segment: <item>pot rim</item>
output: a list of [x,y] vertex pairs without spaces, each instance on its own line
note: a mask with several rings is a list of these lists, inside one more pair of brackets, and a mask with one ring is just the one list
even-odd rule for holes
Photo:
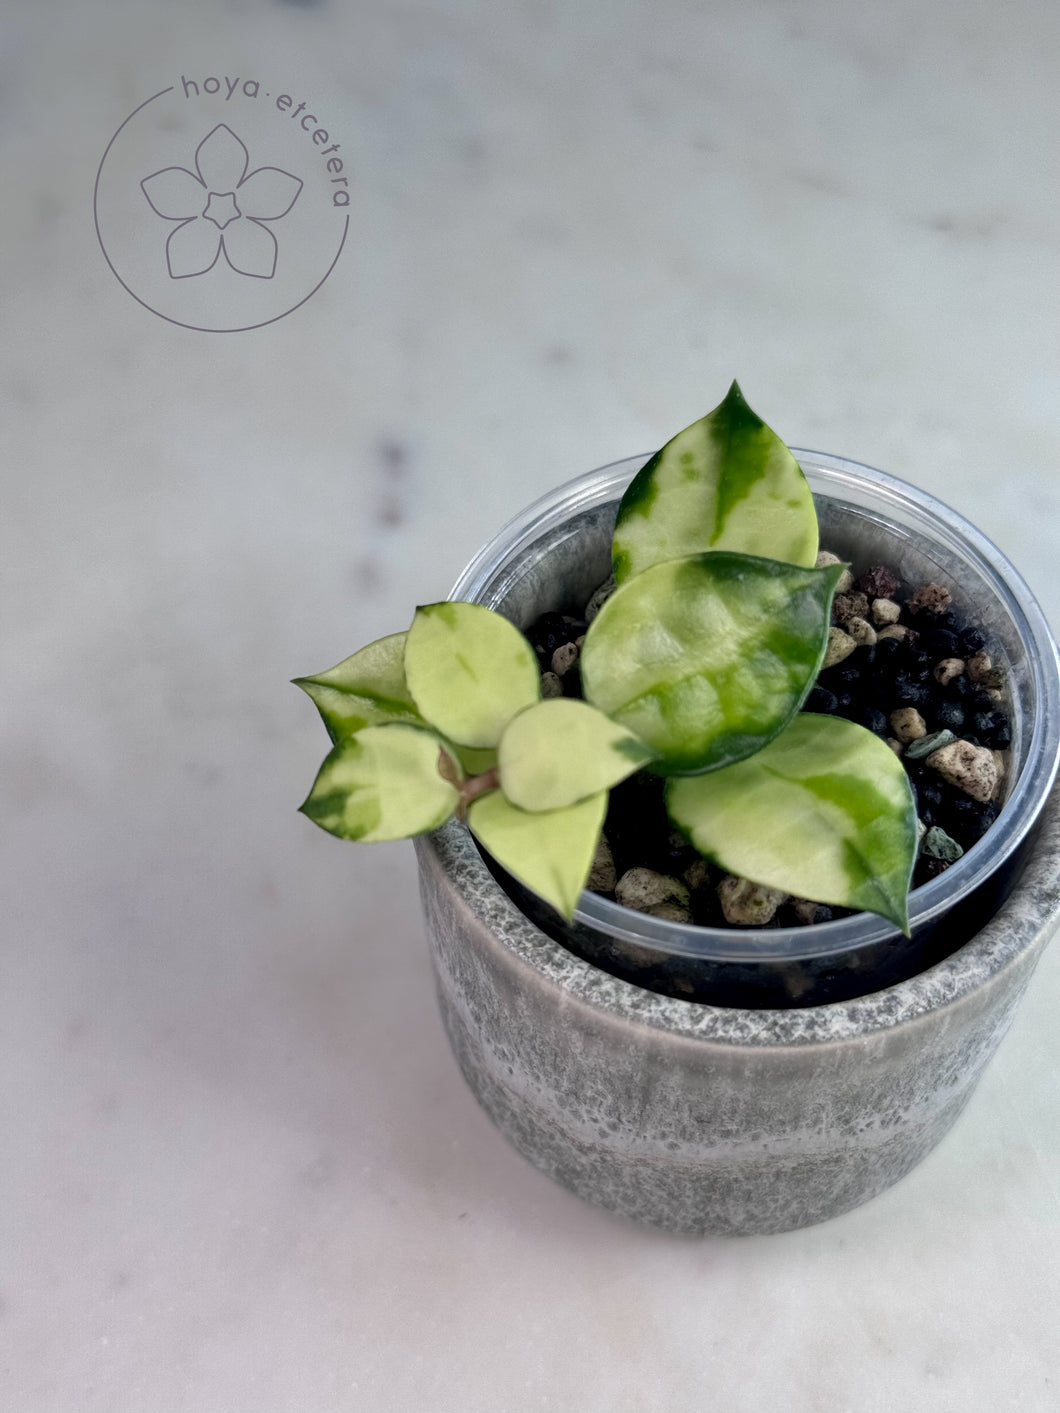
[[[1037,821],[1055,780],[1060,759],[1060,657],[1043,612],[1020,573],[985,535],[941,500],[893,476],[849,459],[793,447],[817,494],[857,505],[857,495],[866,491],[891,511],[897,525],[912,521],[916,533],[963,559],[1011,618],[1026,651],[1034,705],[1022,768],[996,823],[982,840],[944,873],[910,893],[910,926],[915,932],[942,915],[989,878],[1017,850]],[[869,912],[799,928],[722,929],[678,923],[639,914],[613,901],[585,891],[574,917],[585,926],[664,954],[744,962],[809,960],[902,938],[895,925]],[[613,462],[559,486],[518,513],[475,555],[450,592],[449,599],[499,599],[507,588],[506,566],[536,540],[579,514],[618,500],[627,483],[648,458],[646,454]]]
[[580,1004],[608,1015],[615,1024],[637,1026],[702,1045],[778,1050],[811,1046],[836,1046],[912,1025],[927,1015],[962,1002],[1020,959],[1032,961],[1060,924],[1060,786],[1053,787],[1020,878],[1000,909],[971,940],[945,959],[899,984],[849,1000],[799,1008],[737,1008],[681,999],[645,989],[594,966],[548,936],[518,909],[489,872],[467,827],[454,818],[432,833],[414,839],[420,869],[437,869],[473,920],[477,930],[554,992],[557,1004]]

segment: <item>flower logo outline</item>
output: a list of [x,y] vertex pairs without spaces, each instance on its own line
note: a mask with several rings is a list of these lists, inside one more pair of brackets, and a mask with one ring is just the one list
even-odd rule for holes
[[260,167],[249,173],[249,154],[243,142],[223,122],[212,129],[195,150],[195,172],[182,167],[166,167],[151,174],[139,183],[152,210],[165,220],[178,222],[166,240],[167,268],[172,279],[191,278],[210,271],[222,255],[234,272],[260,279],[274,278],[278,251],[276,237],[266,224],[287,216],[301,193],[303,181],[278,167]]

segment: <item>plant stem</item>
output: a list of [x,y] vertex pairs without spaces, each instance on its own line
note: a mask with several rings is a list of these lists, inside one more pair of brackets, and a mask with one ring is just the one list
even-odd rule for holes
[[499,787],[499,777],[496,767],[491,769],[477,776],[472,777],[462,783],[460,787],[460,797],[457,807],[457,814],[462,821],[466,821],[468,806],[477,796]]

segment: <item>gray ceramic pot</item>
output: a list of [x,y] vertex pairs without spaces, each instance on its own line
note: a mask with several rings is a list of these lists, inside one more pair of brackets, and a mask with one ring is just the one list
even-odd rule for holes
[[1060,793],[1054,793],[1020,881],[998,914],[958,952],[924,973],[891,988],[845,1003],[803,1009],[751,1010],[711,1007],[649,992],[595,968],[543,933],[519,911],[493,879],[466,830],[455,821],[417,843],[422,890],[443,1021],[464,1077],[487,1112],[524,1157],[585,1199],[649,1224],[687,1234],[775,1233],[824,1220],[863,1203],[899,1179],[934,1147],[958,1117],[1008,1026],[1044,945],[1060,922]]
[[[976,613],[1003,655],[1014,708],[1013,782],[999,821],[975,850],[915,895],[911,942],[867,915],[814,928],[743,934],[658,922],[587,895],[574,930],[538,925],[533,901],[495,879],[465,828],[454,821],[417,843],[422,890],[444,1023],[462,1071],[486,1111],[525,1157],[584,1198],[647,1223],[687,1234],[776,1232],[820,1221],[858,1205],[896,1181],[937,1143],[959,1114],[1009,1024],[1043,946],[1060,921],[1060,795],[1053,792],[1060,728],[1060,686],[1052,637],[1025,585],[993,546],[946,507],[882,474],[815,453],[797,453],[811,478],[828,543],[855,562],[892,564],[910,581],[937,573],[953,586],[958,607]],[[576,481],[515,520],[468,568],[452,596],[487,602],[524,627],[545,609],[580,605],[607,571],[616,497],[643,457]],[[654,963],[670,946],[679,969],[671,974]]]

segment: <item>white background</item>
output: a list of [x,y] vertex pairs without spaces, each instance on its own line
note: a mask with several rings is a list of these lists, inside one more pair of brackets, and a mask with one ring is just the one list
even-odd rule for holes
[[[0,1405],[14,1413],[519,1413],[535,1409],[594,1413],[1054,1409],[1060,1401],[1060,1085],[1056,1056],[1060,949],[1046,955],[1013,1030],[958,1127],[910,1178],[860,1211],[801,1234],[737,1241],[666,1239],[584,1206],[531,1169],[497,1136],[458,1078],[434,1009],[410,846],[343,847],[295,813],[326,745],[313,709],[287,682],[407,623],[414,604],[443,597],[471,552],[523,504],[577,472],[654,446],[719,401],[733,376],[785,440],[877,464],[950,500],[1015,558],[1056,623],[1060,426],[1059,9],[1033,0],[898,0],[888,5],[743,0],[203,2],[6,0],[0,73],[3,442],[0,623],[2,846],[0,988]],[[133,302],[106,267],[92,227],[92,186],[105,143],[132,107],[181,75],[252,75],[312,101],[355,160],[351,236],[335,274],[302,310],[257,332],[213,336],[171,326]]]

